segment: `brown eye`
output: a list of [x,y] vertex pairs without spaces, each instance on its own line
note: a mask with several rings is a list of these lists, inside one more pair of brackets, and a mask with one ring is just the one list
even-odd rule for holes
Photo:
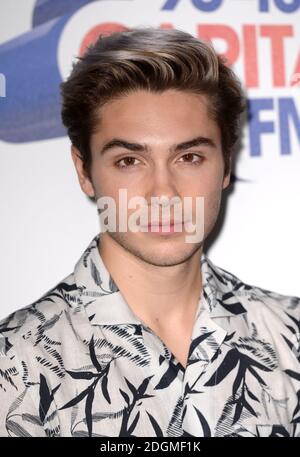
[[[126,168],[134,165],[134,161],[137,160],[136,158],[128,156],[121,159],[116,162],[116,166],[119,168]],[[120,164],[123,162],[125,164]]]
[[[184,158],[188,159],[183,161],[186,162],[193,164],[197,164],[201,162],[203,158],[199,155],[194,153],[188,153],[183,156],[180,158]],[[192,159],[196,158],[195,159],[195,160]]]

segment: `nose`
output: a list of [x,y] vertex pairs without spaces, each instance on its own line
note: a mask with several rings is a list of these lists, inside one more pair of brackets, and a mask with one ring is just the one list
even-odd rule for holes
[[154,168],[149,187],[147,196],[147,200],[150,205],[151,201],[151,198],[155,197],[155,200],[159,198],[158,203],[164,206],[168,206],[168,200],[174,197],[179,197],[175,178],[171,171],[166,164],[157,164]]
[[178,190],[176,177],[172,171],[165,162],[161,162],[154,167],[154,168],[150,178],[150,184],[146,198],[148,205],[148,211],[150,207],[149,217],[153,224],[158,222],[168,224],[170,220],[180,221],[182,217],[182,202]]

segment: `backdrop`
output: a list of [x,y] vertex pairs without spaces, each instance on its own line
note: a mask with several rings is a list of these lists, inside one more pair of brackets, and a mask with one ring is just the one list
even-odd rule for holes
[[136,26],[153,26],[182,29],[196,36],[212,41],[219,53],[224,54],[241,79],[247,92],[250,119],[244,127],[241,149],[236,158],[233,187],[224,196],[222,209],[218,223],[207,245],[209,257],[218,265],[232,272],[246,282],[286,294],[300,296],[299,266],[300,250],[299,240],[300,228],[300,146],[300,0],[21,0],[0,3],[0,126],[1,180],[1,258],[0,262],[1,296],[0,318],[15,310],[36,300],[73,270],[75,263],[94,235],[100,231],[96,208],[81,191],[70,154],[70,144],[60,120],[59,83],[67,77],[73,61],[97,35]]

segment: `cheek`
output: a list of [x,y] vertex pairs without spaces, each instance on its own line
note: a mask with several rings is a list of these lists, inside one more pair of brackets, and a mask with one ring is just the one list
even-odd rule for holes
[[93,170],[92,175],[93,185],[99,198],[101,196],[105,196],[116,197],[118,194],[119,184],[117,180],[113,179],[113,178],[109,172],[99,166]]
[[211,193],[207,195],[205,199],[207,210],[211,212],[215,212],[219,207],[221,199],[221,195],[222,195],[220,191],[215,189]]
[[220,205],[222,196],[222,191],[223,177],[220,173],[212,178],[202,182],[202,186],[199,186],[199,191],[198,195],[204,196],[205,219],[207,216],[208,218],[213,217],[219,210]]
[[204,201],[204,218],[205,222],[206,230],[210,230],[211,228],[214,224],[218,216],[220,210],[221,200],[222,193],[220,189],[213,188],[211,192],[206,195]]
[[218,170],[214,173],[208,173],[200,175],[195,183],[191,187],[191,182],[187,188],[191,193],[191,195],[198,195],[203,196],[208,199],[211,200],[215,200],[222,191],[223,181],[223,175]]

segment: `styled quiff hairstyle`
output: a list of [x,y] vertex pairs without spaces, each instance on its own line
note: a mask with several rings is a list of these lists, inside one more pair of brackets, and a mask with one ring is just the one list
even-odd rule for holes
[[62,106],[62,119],[72,143],[80,152],[85,173],[90,178],[92,158],[90,147],[91,134],[101,125],[101,108],[105,103],[139,89],[160,92],[170,89],[174,89],[208,96],[210,113],[220,128],[222,141],[222,150],[224,158],[224,176],[229,172],[231,155],[239,136],[240,116],[245,108],[245,101],[240,82],[233,72],[225,63],[224,57],[218,56],[211,45],[198,39],[186,32],[176,29],[162,29],[151,27],[137,27],[130,30],[99,36],[96,42],[88,48],[84,55],[75,63],[68,79],[61,84]]

